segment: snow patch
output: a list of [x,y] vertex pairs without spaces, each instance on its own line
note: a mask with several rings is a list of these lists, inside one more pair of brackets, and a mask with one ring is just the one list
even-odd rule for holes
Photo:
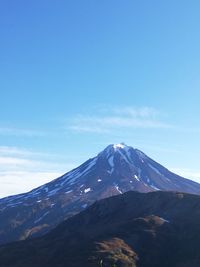
[[65,183],[69,183],[69,185],[72,185],[76,180],[80,176],[79,169],[74,169],[76,170],[73,170],[68,173],[62,177],[63,182],[61,184],[61,188]]
[[133,162],[131,158],[131,154],[129,148],[126,148],[127,156],[129,160],[130,164],[133,164]]
[[48,196],[51,196],[57,193],[59,189],[57,188],[55,189],[54,189],[49,192],[48,191]]
[[44,189],[46,193],[47,193],[49,189],[47,188],[49,187],[45,187]]
[[112,156],[108,158],[108,162],[111,168],[110,173],[111,175],[113,173],[114,169],[114,157]]
[[165,219],[161,217],[159,217],[161,220],[167,223],[170,223],[170,221]]
[[134,177],[137,181],[141,181],[140,180],[137,175],[134,175]]
[[157,174],[162,175],[159,170],[150,164],[148,162],[148,166],[157,173]]
[[159,189],[160,191],[160,189],[153,185],[150,185],[150,187],[158,191]]
[[62,181],[63,180],[61,184],[61,187],[66,183],[70,184],[68,185],[73,185],[76,181],[76,180],[82,176],[86,175],[89,170],[94,166],[95,166],[97,159],[97,157],[96,157],[92,159],[86,166],[83,171],[80,171],[80,167],[77,168],[71,171],[62,177]]
[[91,188],[86,188],[84,191],[84,193],[87,193],[91,191]]
[[81,176],[85,175],[96,163],[97,159],[98,158],[94,158],[88,165],[84,170],[84,171],[80,173],[80,177]]
[[71,193],[73,190],[68,190],[70,191],[66,191],[65,194]]
[[127,164],[131,164],[131,163],[123,153],[119,150],[118,151]]
[[34,221],[35,224],[39,222],[48,214],[49,214],[49,211],[46,212],[38,219]]
[[122,194],[122,191],[120,190],[118,185],[115,185],[115,187],[120,194]]

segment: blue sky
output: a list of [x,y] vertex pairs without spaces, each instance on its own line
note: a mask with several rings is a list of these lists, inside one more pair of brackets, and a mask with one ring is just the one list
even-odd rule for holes
[[170,169],[189,178],[200,181],[199,153],[200,149],[200,102],[200,38],[199,34],[200,20],[199,13],[200,1],[171,0],[167,1],[104,0],[42,1],[9,0],[0,2],[0,91],[1,95],[0,114],[0,197],[25,191],[56,177],[83,162],[89,157],[94,156],[108,144],[123,142],[142,150],[150,156]]

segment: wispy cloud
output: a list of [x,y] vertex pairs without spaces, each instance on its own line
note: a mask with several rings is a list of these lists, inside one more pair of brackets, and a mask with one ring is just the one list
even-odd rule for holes
[[45,136],[46,134],[45,132],[32,129],[26,129],[11,127],[0,127],[0,135],[19,136],[31,137],[38,136]]
[[156,110],[152,108],[148,107],[137,108],[133,107],[115,107],[113,108],[105,108],[99,112],[97,111],[95,115],[88,114],[82,115],[78,115],[68,120],[68,129],[75,131],[81,132],[100,133],[108,133],[118,129],[122,129],[145,128],[172,128],[173,126],[165,122],[160,119],[160,113]]
[[57,156],[51,153],[52,154],[50,154],[42,152],[35,151],[26,149],[26,148],[11,146],[0,146],[0,156],[7,156],[7,157],[11,156],[15,156],[23,158],[36,158],[47,157],[52,156],[50,157],[54,157]]
[[[27,159],[23,159],[14,157],[4,157],[0,156],[0,166],[1,166],[3,166],[4,169],[7,165],[13,168],[20,166],[24,166],[24,167],[28,165],[29,166],[34,162],[32,161]],[[2,168],[0,167],[0,169]]]

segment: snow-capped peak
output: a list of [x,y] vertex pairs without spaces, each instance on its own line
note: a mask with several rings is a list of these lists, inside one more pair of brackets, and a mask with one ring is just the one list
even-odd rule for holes
[[128,151],[130,147],[123,143],[118,143],[120,144],[112,144],[107,146],[100,154],[104,153],[102,154],[106,155],[105,154],[109,157],[112,154],[121,150]]
[[114,144],[108,145],[100,154],[99,152],[99,156],[103,157],[107,159],[112,158],[110,157],[115,157],[115,156],[120,154],[122,156],[128,158],[130,158],[130,151],[135,149],[131,148],[133,147],[127,146],[127,145],[123,143],[118,143],[120,144]]
[[129,165],[134,165],[134,159],[133,157],[134,153],[134,149],[131,147],[123,143],[118,143],[120,144],[112,144],[108,146],[100,153],[99,152],[98,158],[100,158],[100,160],[104,159],[108,164],[110,166],[109,173],[112,174],[115,170],[120,168],[121,164],[122,164],[125,162]]
[[115,150],[119,148],[123,149],[123,148],[127,147],[124,143],[120,143],[118,144],[114,144],[113,147]]

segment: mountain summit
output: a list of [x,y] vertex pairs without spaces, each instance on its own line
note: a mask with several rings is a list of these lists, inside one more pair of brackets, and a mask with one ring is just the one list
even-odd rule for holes
[[79,212],[96,201],[107,197],[123,193],[132,190],[142,192],[159,191],[157,190],[168,191],[176,191],[196,194],[200,194],[200,184],[194,182],[179,176],[171,172],[150,158],[141,151],[121,143],[122,144],[113,144],[108,146],[95,157],[88,160],[80,166],[56,179],[27,193],[0,199],[0,229],[6,229],[0,232],[0,243],[5,243],[38,235],[44,234],[65,219]]
[[103,176],[106,170],[106,176],[109,176],[111,178],[109,182],[111,181],[116,184],[117,182],[117,189],[120,189],[120,191],[124,192],[128,190],[135,190],[141,192],[146,192],[158,190],[171,191],[179,191],[183,192],[199,194],[200,193],[199,188],[200,190],[199,184],[187,179],[181,177],[171,172],[167,169],[147,156],[146,154],[139,150],[126,145],[123,143],[118,144],[114,144],[110,145],[103,150],[97,157],[97,165],[100,166],[99,170],[102,169],[104,170]]

